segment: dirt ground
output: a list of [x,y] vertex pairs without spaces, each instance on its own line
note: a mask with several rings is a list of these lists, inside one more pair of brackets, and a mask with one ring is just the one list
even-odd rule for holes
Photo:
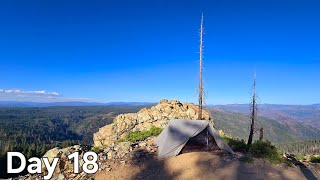
[[274,179],[290,179],[294,180],[313,179],[317,179],[317,173],[307,168],[295,167],[289,167],[285,165],[273,165],[264,160],[257,159],[252,163],[246,163],[239,161],[237,157],[234,157],[217,153],[207,152],[193,152],[180,155],[179,156],[161,160],[150,158],[140,163],[138,160],[125,163],[114,162],[111,166],[112,169],[109,171],[105,170],[96,174],[94,179],[101,180],[110,179],[108,180],[131,179],[135,180],[137,179],[158,180],[162,179],[187,180],[206,180],[210,179],[229,180],[237,179],[241,180]]

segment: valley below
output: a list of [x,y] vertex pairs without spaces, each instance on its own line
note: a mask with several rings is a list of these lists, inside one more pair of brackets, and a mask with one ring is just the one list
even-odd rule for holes
[[[150,108],[153,104],[149,103],[145,104],[124,104],[121,103],[114,105],[78,106],[61,106],[39,107],[0,107],[0,166],[4,167],[6,162],[6,152],[11,151],[19,151],[26,155],[27,158],[34,157],[41,157],[50,149],[57,147],[68,147],[72,145],[77,144],[92,146],[93,142],[93,134],[98,131],[101,127],[112,123],[115,117],[120,114],[135,113],[144,108]],[[319,106],[295,106],[291,107],[275,105],[261,105],[261,111],[257,120],[256,128],[264,127],[264,138],[277,146],[280,151],[292,153],[299,155],[315,154],[319,154],[320,144],[320,130],[318,124],[313,122],[317,121],[319,117]],[[247,140],[249,129],[250,116],[248,115],[249,107],[245,105],[224,105],[222,106],[211,106],[204,108],[213,116],[214,125],[216,129],[233,138]],[[7,178],[12,176],[5,173],[5,169],[1,167],[0,177]],[[104,177],[100,173],[96,177]],[[255,135],[255,139],[258,140],[258,135]]]

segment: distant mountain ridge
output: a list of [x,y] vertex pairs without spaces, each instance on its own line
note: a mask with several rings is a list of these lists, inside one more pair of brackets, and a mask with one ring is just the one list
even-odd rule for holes
[[[320,129],[310,126],[310,125],[295,121],[281,121],[266,117],[260,116],[257,120],[255,126],[257,129],[261,127],[264,128],[264,138],[270,140],[274,143],[287,143],[302,140],[316,139],[320,139]],[[219,110],[220,109],[209,108],[209,110],[213,116],[216,128],[223,130],[223,132],[236,138],[247,140],[249,133],[250,115],[242,113]],[[255,140],[259,137],[258,132],[255,136]]]
[[[318,128],[320,128],[320,104],[304,105],[289,105],[267,104],[259,104],[258,107],[258,115],[261,116],[267,117],[273,119],[283,122],[300,122]],[[228,105],[216,105],[211,107],[215,107],[214,108],[229,112],[234,112],[248,114],[250,111],[249,104],[230,104]]]
[[72,101],[66,102],[30,102],[10,101],[0,101],[0,107],[42,107],[61,106],[108,106],[113,105],[111,106],[117,105],[121,106],[124,105],[136,106],[147,105],[151,105],[155,103],[147,102],[110,102],[106,103],[94,102]]
[[[265,128],[265,137],[275,142],[279,143],[288,141],[310,139],[320,139],[320,122],[316,122],[320,119],[320,109],[319,104],[309,105],[279,105],[263,104],[259,106],[259,118],[257,122],[257,128],[261,126]],[[250,119],[248,115],[250,109],[248,104],[234,104],[230,105],[218,105],[208,107],[213,114],[214,121],[217,129],[221,129],[225,132],[235,137],[246,139],[248,135],[248,130]],[[0,107],[8,109],[18,107],[17,110],[21,107],[29,111],[36,110],[41,112],[43,108],[32,109],[36,107],[52,107],[53,112],[60,106],[68,106],[72,109],[72,106],[87,109],[109,107],[115,111],[113,112],[123,111],[120,109],[135,109],[145,107],[150,107],[154,105],[154,103],[146,102],[111,102],[107,103],[85,102],[63,102],[47,103],[25,102],[17,102],[13,101],[7,102],[0,101]],[[97,123],[90,120],[90,123],[95,124]],[[89,116],[96,116],[95,113]],[[52,110],[46,108],[43,110]],[[135,112],[130,110],[126,112]]]

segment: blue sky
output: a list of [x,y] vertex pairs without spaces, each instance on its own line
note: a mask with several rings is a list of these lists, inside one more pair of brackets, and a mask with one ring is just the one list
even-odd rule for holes
[[[253,72],[256,68],[258,91],[261,103],[294,104],[311,104],[320,102],[320,0],[292,0],[288,1],[262,0],[243,1],[219,0],[195,1],[188,0],[138,1],[83,1],[79,0],[65,1],[56,0],[22,1],[0,1],[0,91],[0,100],[18,99],[22,96],[7,96],[6,91],[18,89],[23,92],[30,92],[44,90],[48,92],[57,92],[69,99],[90,98],[102,102],[119,101],[157,101],[164,98],[195,102],[197,98],[198,68],[198,45],[199,41],[198,34],[202,11],[205,17],[204,52],[204,75],[207,104],[245,103],[249,102]],[[37,101],[37,96],[32,96],[33,100]]]

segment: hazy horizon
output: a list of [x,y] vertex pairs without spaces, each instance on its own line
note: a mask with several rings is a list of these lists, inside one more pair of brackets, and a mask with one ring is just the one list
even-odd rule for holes
[[[197,102],[195,101],[184,101],[177,99],[173,99],[163,98],[156,101],[102,101],[97,99],[79,98],[67,98],[60,95],[56,97],[52,96],[46,96],[43,94],[35,96],[26,96],[18,98],[18,99],[14,98],[12,99],[8,96],[4,98],[4,97],[1,93],[4,90],[0,90],[0,99],[0,103],[44,103],[42,104],[50,103],[95,103],[99,104],[116,103],[156,103],[161,102],[159,101],[163,99],[174,100],[178,100],[181,102],[185,102],[197,104]],[[315,105],[320,104],[320,102],[317,102],[309,104],[294,104],[278,103],[274,103],[262,102],[264,103],[259,103],[257,104],[264,105]],[[223,103],[219,104],[215,103],[209,103],[203,102],[206,104],[204,106],[228,105],[245,105],[249,104],[249,102],[239,103],[236,102],[232,103]],[[51,92],[46,92],[49,93]]]

